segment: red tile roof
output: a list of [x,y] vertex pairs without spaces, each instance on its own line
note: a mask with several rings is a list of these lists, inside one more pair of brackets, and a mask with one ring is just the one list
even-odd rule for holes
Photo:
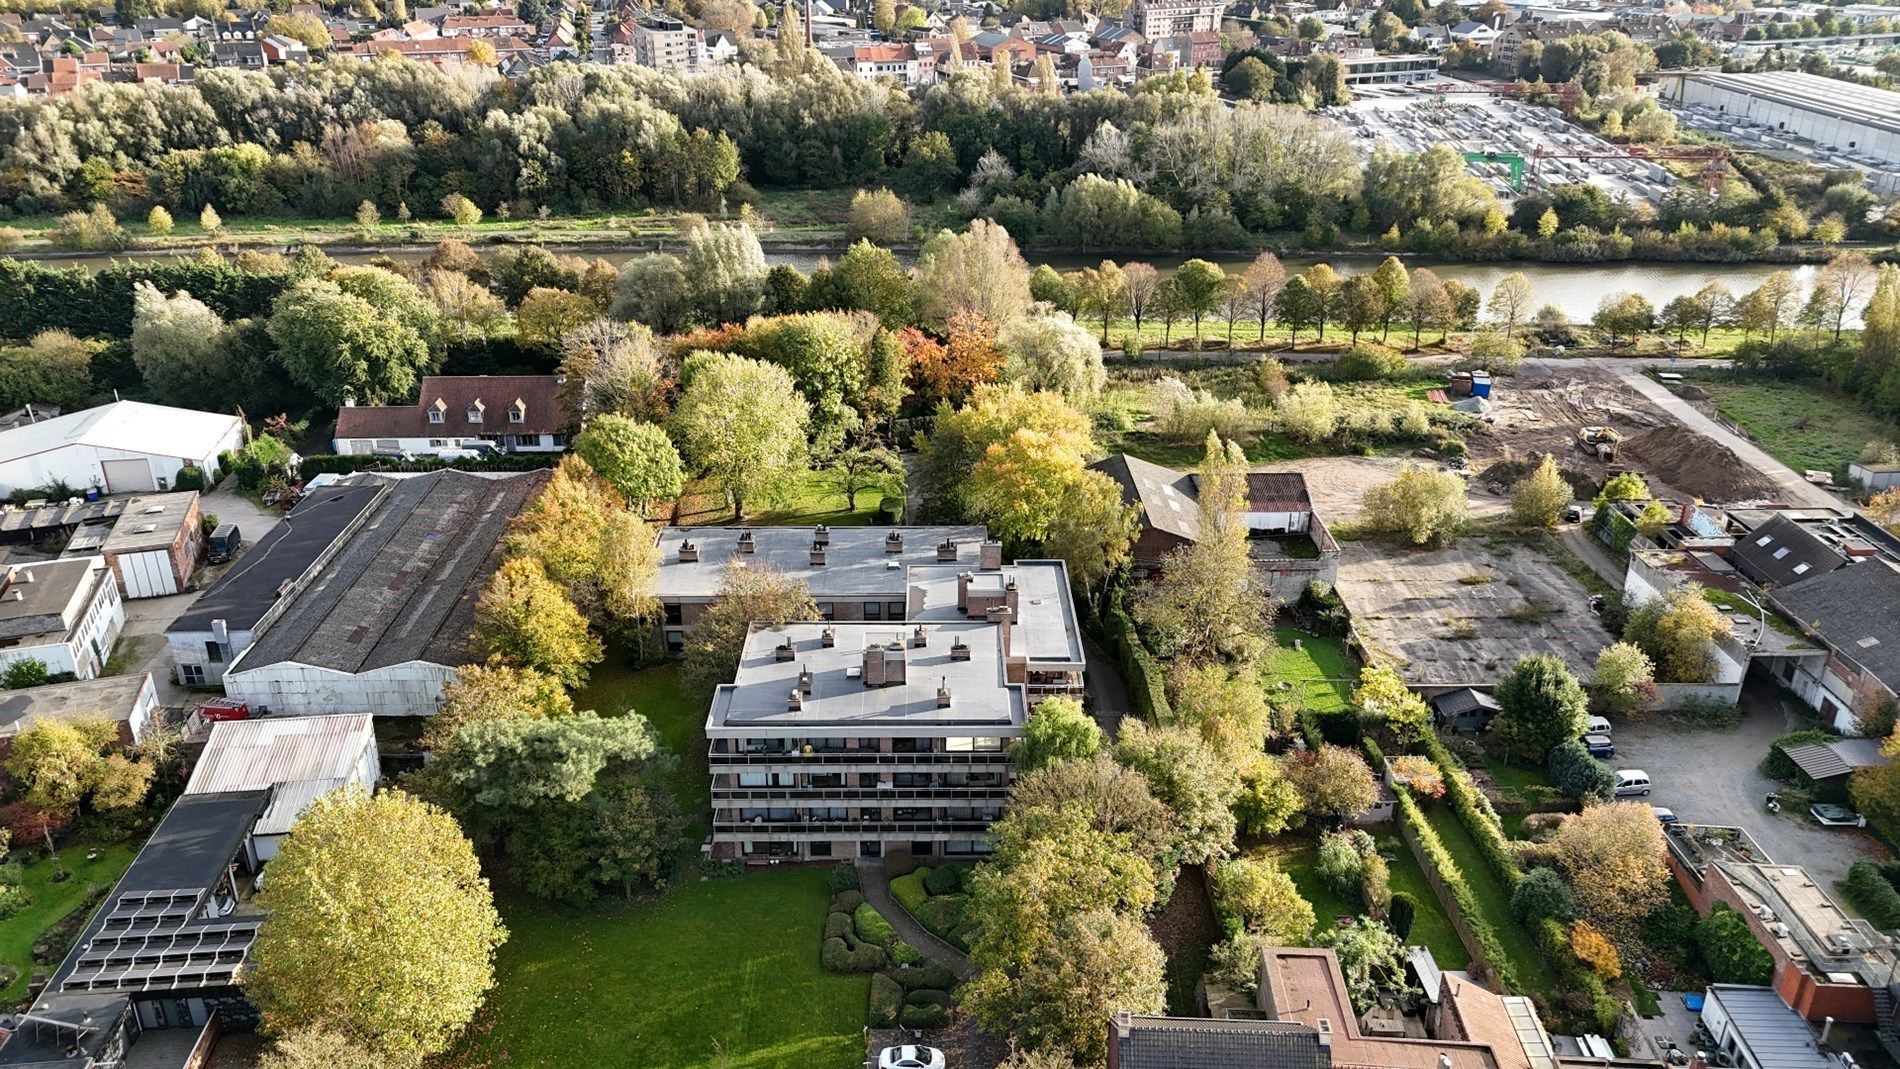
[[[559,400],[560,376],[434,376],[423,379],[417,404],[400,406],[349,406],[339,409],[335,437],[341,439],[467,437],[486,435],[559,433],[566,430],[570,421]],[[509,422],[508,412],[519,401],[524,402],[524,422]],[[470,408],[481,405],[482,422],[472,424],[468,418]],[[444,414],[442,423],[431,423],[427,412],[435,407]]]

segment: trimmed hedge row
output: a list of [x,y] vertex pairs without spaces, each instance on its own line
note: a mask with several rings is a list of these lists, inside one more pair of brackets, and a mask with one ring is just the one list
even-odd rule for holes
[[1133,622],[1123,607],[1118,604],[1111,607],[1103,618],[1103,629],[1116,654],[1138,713],[1151,723],[1167,723],[1172,721],[1171,708],[1165,693],[1165,673],[1160,664],[1141,640]]
[[1448,893],[1476,943],[1487,966],[1503,990],[1520,991],[1514,966],[1507,955],[1495,930],[1479,910],[1476,897],[1458,866],[1435,831],[1425,819],[1409,790],[1398,790],[1397,795],[1397,810],[1400,821],[1410,829],[1420,846],[1424,858]]
[[1888,929],[1900,926],[1900,892],[1885,878],[1879,865],[1868,861],[1859,861],[1850,867],[1848,876],[1841,887],[1877,928]]
[[1434,731],[1426,730],[1420,740],[1425,753],[1439,768],[1445,783],[1447,800],[1453,812],[1465,827],[1488,865],[1508,890],[1515,887],[1522,873],[1510,849],[1498,815],[1470,778],[1469,773],[1453,759]]
[[871,1028],[889,1028],[896,1024],[903,1005],[904,991],[900,984],[886,975],[879,973],[871,977],[867,1009],[867,1022]]

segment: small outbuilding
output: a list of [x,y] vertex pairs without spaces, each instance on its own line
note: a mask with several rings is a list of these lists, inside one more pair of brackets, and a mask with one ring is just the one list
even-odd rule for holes
[[19,661],[38,660],[53,674],[69,673],[81,680],[94,679],[101,671],[125,624],[125,610],[116,585],[102,557],[94,557],[14,564],[0,579],[0,671]]
[[203,540],[201,502],[197,490],[138,496],[128,500],[122,516],[98,549],[112,570],[123,596],[128,599],[158,597],[182,592],[190,581]]
[[1484,731],[1500,710],[1498,702],[1489,693],[1469,687],[1462,687],[1440,694],[1428,699],[1440,728],[1473,733]]

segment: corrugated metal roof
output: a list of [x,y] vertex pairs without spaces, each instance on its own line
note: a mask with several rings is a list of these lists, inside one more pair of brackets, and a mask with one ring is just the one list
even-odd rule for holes
[[281,785],[273,792],[271,801],[255,825],[254,833],[260,835],[287,835],[296,820],[308,806],[323,796],[347,786],[350,781],[344,778],[332,778],[300,781]]
[[348,780],[365,750],[374,746],[372,719],[368,713],[331,716],[265,718],[217,723],[186,788],[186,795],[262,789],[275,786],[286,789],[309,781]]

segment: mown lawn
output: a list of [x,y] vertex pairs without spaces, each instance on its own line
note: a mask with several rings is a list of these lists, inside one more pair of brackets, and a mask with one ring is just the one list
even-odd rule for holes
[[868,977],[828,974],[818,965],[822,925],[829,894],[824,868],[766,870],[731,879],[685,882],[663,896],[607,912],[576,914],[517,897],[501,904],[510,937],[497,956],[497,987],[448,1064],[469,1069],[532,1066],[709,1067],[743,1069],[784,1066],[843,1067],[861,1064]]
[[25,998],[33,969],[32,948],[42,935],[79,906],[91,890],[111,888],[131,862],[137,850],[129,844],[96,847],[100,855],[91,861],[86,859],[87,845],[75,845],[61,850],[61,861],[72,876],[56,884],[51,880],[56,867],[50,858],[43,858],[24,867],[22,883],[32,897],[29,906],[0,923],[0,961],[18,974],[0,993],[0,1003],[13,1003]]
[[1900,438],[1895,426],[1866,410],[1858,400],[1823,387],[1790,382],[1744,382],[1697,378],[1694,383],[1708,391],[1720,416],[1745,428],[1764,450],[1796,470],[1823,470],[1843,475],[1847,463],[1857,457],[1868,440]]
[[1510,893],[1486,864],[1476,845],[1452,811],[1442,803],[1425,807],[1425,818],[1439,836],[1469,884],[1482,914],[1495,930],[1506,955],[1510,958],[1525,993],[1542,992],[1552,997],[1560,994],[1555,976],[1547,966],[1533,938],[1511,915],[1509,907]]
[[[808,472],[779,500],[748,504],[747,524],[793,526],[824,524],[831,526],[869,525],[875,517],[881,500],[886,493],[902,494],[901,480],[893,477],[884,484],[859,490],[856,509],[852,508],[846,495],[837,489],[830,473]],[[709,492],[701,485],[688,486],[680,501],[676,523],[699,525],[728,525],[733,523],[730,504],[722,494]]]
[[[1340,712],[1350,705],[1352,685],[1358,674],[1356,660],[1339,641],[1314,635],[1295,628],[1282,626],[1274,630],[1277,647],[1269,652],[1262,665],[1262,681],[1270,697],[1281,692],[1280,683],[1286,682],[1304,695],[1306,707],[1322,714]],[[1297,639],[1303,648],[1293,647]]]
[[[644,668],[630,668],[623,650],[610,649],[605,660],[593,669],[587,686],[575,694],[575,708],[595,711],[606,717],[635,711],[647,718],[668,750],[679,760],[668,782],[683,812],[702,826],[709,803],[710,781],[707,760],[707,741],[704,734],[705,706],[681,693],[678,665],[671,662]],[[706,829],[701,827],[687,838],[695,849]]]
[[[1382,852],[1390,857],[1392,891],[1408,893],[1417,904],[1414,923],[1406,942],[1428,946],[1442,969],[1465,969],[1470,959],[1412,854],[1394,834],[1377,835]],[[1364,910],[1357,897],[1341,896],[1322,880],[1316,871],[1317,843],[1308,836],[1286,837],[1258,848],[1257,852],[1272,856],[1293,879],[1301,894],[1313,905],[1320,930],[1332,928],[1339,917],[1359,916]]]

